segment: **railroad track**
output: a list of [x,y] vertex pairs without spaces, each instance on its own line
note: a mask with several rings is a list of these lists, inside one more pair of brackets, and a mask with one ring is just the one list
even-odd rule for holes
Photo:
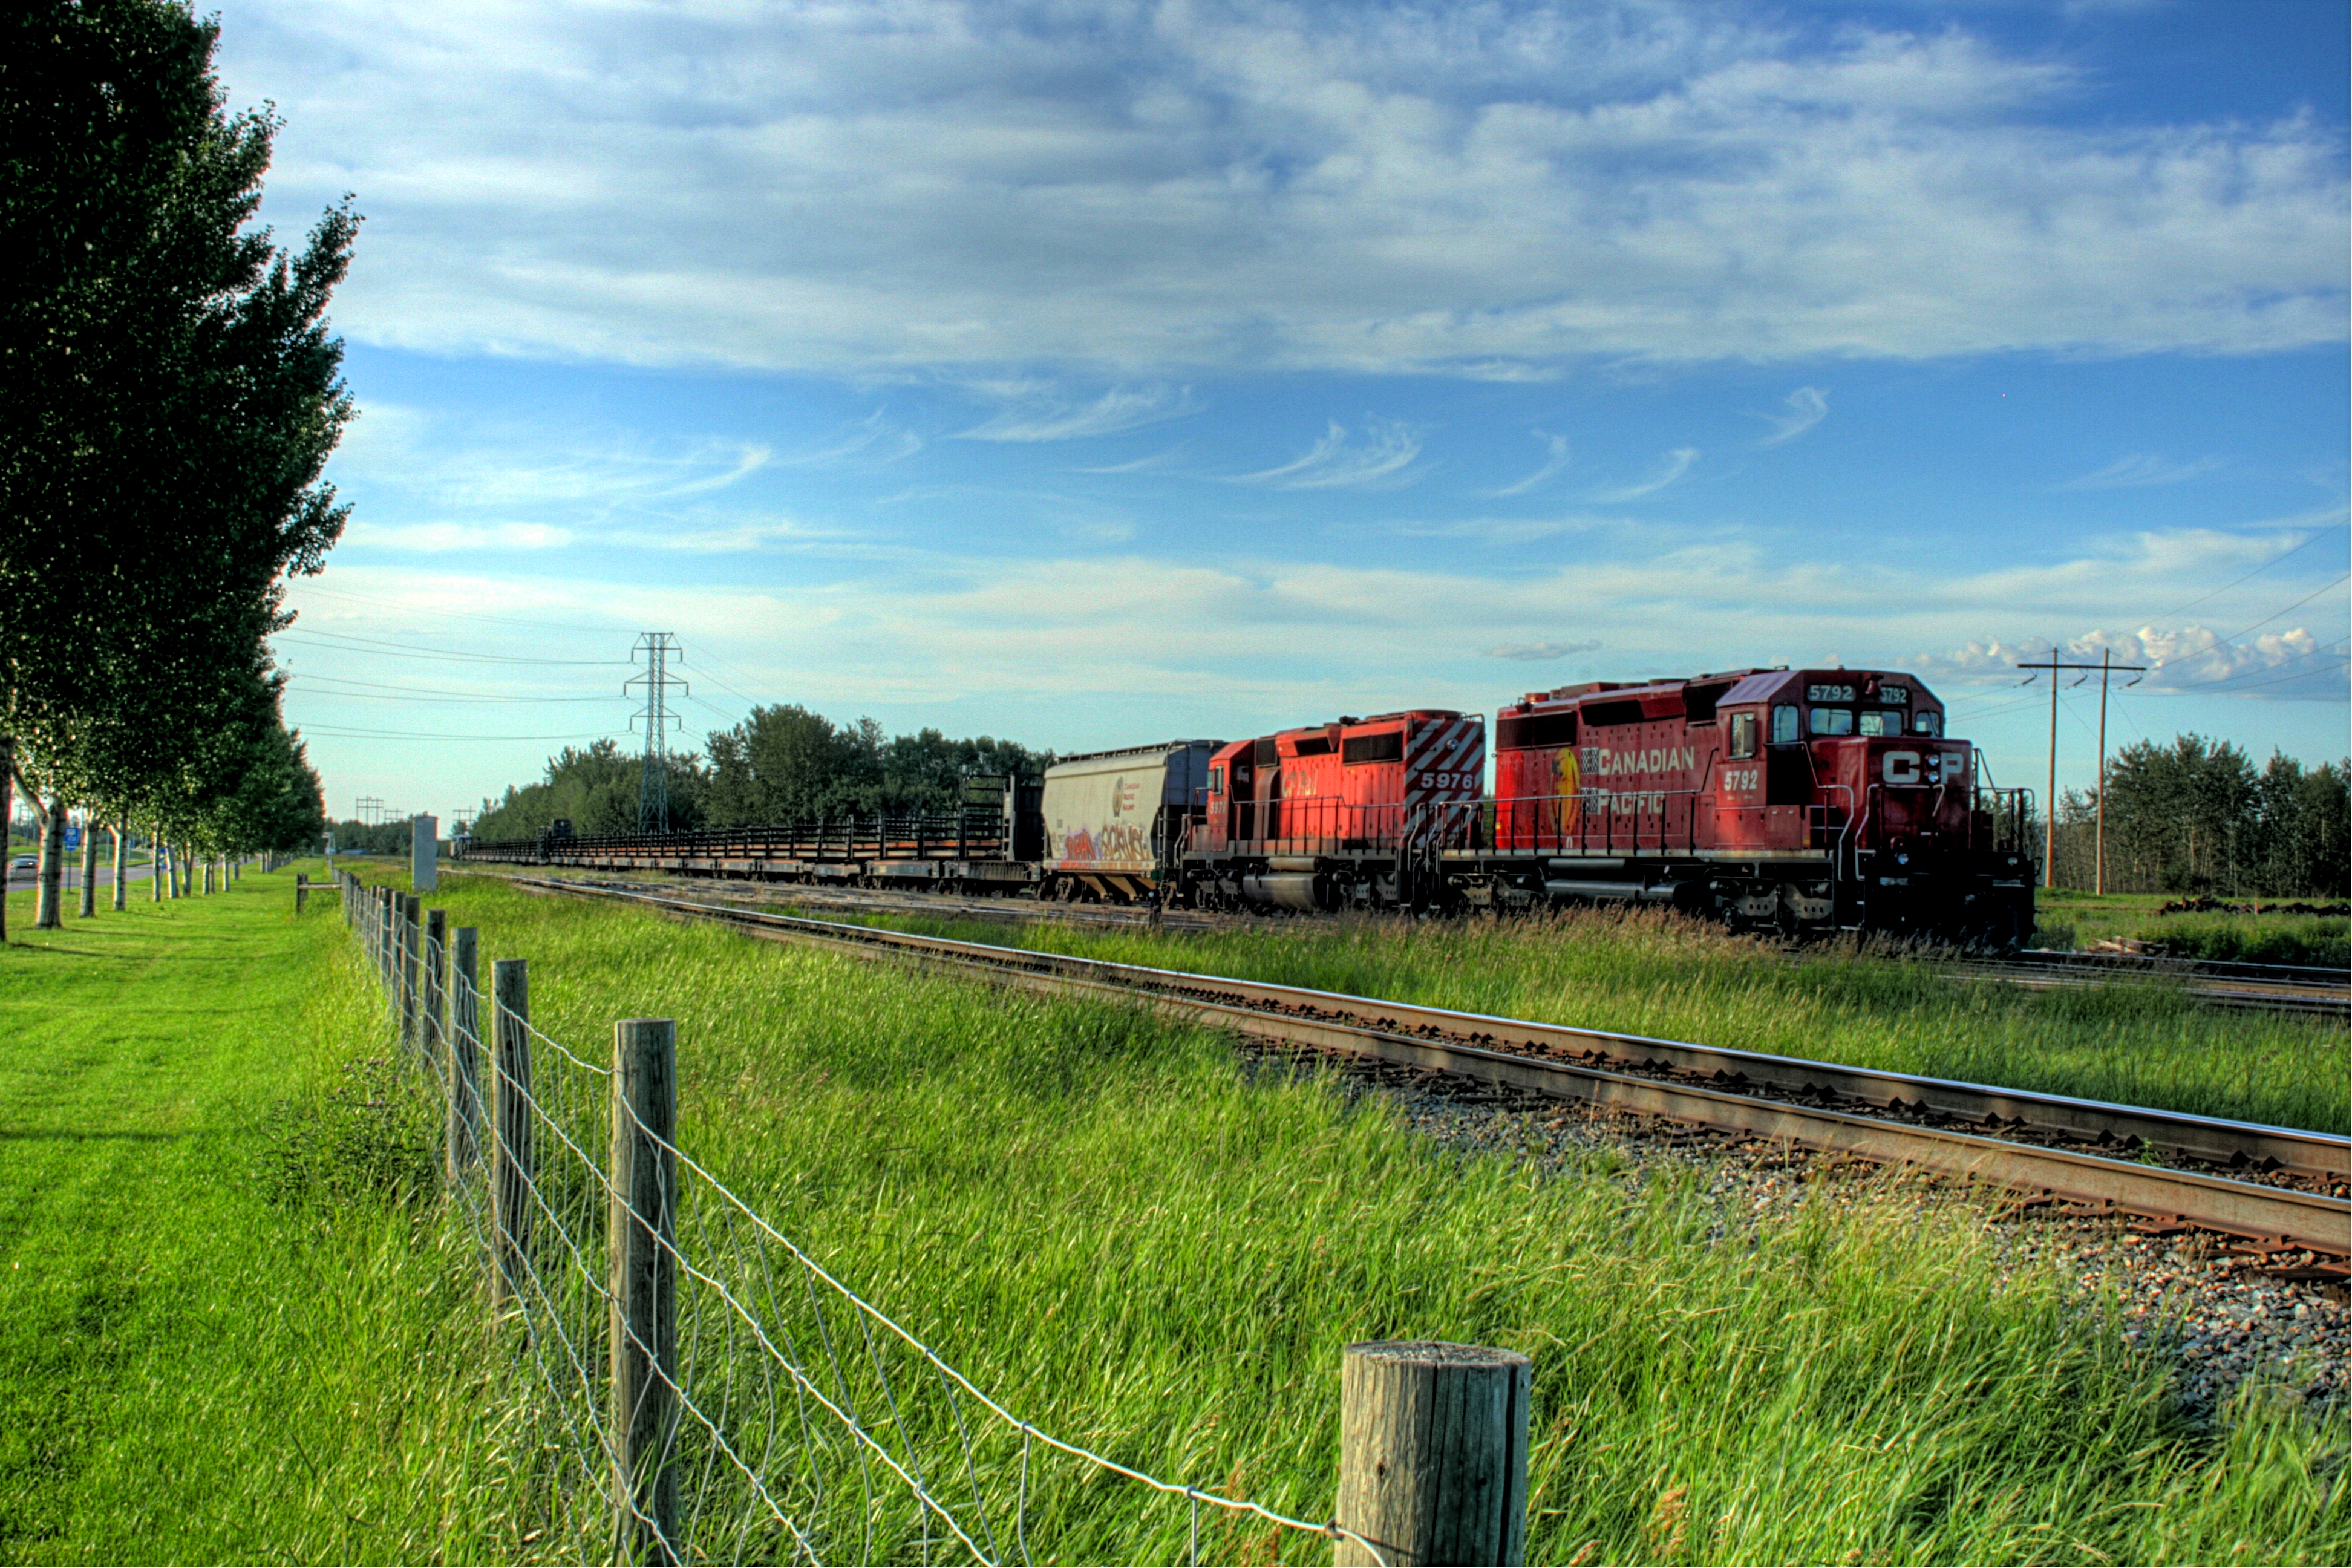
[[677,897],[651,890],[519,876],[516,884],[538,891],[632,903],[677,916],[730,923],[755,936],[971,976],[1032,992],[1116,998],[1259,1041],[1585,1103],[2010,1189],[2021,1202],[2137,1216],[2144,1231],[2203,1230],[2231,1237],[2285,1278],[2344,1281],[2352,1250],[2352,1138],[1606,1032],[1528,1022],[1306,989],[928,937]]
[[[2352,1021],[2352,973],[2287,966],[2033,950],[2007,957],[1931,958],[1938,967],[1961,976],[1997,980],[2032,989],[2102,985],[2119,980],[2175,982],[2199,1001],[2227,1008],[2310,1014]],[[717,883],[712,897],[787,902],[799,909],[904,915],[1005,924],[1046,922],[1102,929],[1150,929],[1176,931],[1278,929],[1300,917],[1188,910],[1154,911],[1124,906],[1051,903],[1021,898],[998,899],[806,884]],[[576,879],[583,886],[623,889],[646,886],[587,878]],[[715,890],[731,886],[746,889],[740,895]],[[1801,950],[1792,955],[1800,963],[1808,956]]]
[[1953,960],[1948,966],[1956,972],[1994,978],[2032,988],[2101,985],[2119,980],[2156,980],[2178,983],[2189,994],[2218,1006],[2324,1015],[2352,1020],[2352,972],[2323,968],[2030,949],[2014,955]]

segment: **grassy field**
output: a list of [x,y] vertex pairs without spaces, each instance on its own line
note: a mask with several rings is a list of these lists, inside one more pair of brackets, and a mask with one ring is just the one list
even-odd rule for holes
[[[2352,963],[2352,920],[2267,912],[2270,905],[2296,900],[2261,900],[2267,911],[2261,914],[2189,913],[2159,914],[2158,910],[2174,896],[2160,894],[2094,894],[2063,889],[2037,891],[2038,939],[2045,945],[2074,949],[2118,937],[2153,943],[2188,957],[2344,967]],[[2249,905],[2255,900],[2242,898],[2227,901]]]
[[290,876],[247,874],[231,892],[113,912],[36,933],[29,894],[10,898],[9,940],[0,958],[0,1562],[462,1561],[512,1555],[528,1513],[500,1443],[515,1402],[468,1277],[452,1267],[431,1185],[416,1181],[424,1144],[386,1089],[380,1027],[331,899],[298,924],[290,919]]
[[[1322,1081],[1251,1079],[1223,1040],[1118,1007],[1013,996],[469,879],[450,879],[439,901],[483,931],[484,957],[530,958],[535,1024],[593,1059],[624,1016],[678,1019],[681,1143],[818,1258],[908,1322],[979,1383],[1045,1427],[1143,1468],[1320,1518],[1333,1495],[1339,1350],[1352,1339],[1424,1335],[1522,1348],[1538,1365],[1530,1562],[2336,1562],[2351,1549],[2343,1421],[2246,1397],[2211,1431],[2176,1415],[2162,1365],[2124,1350],[2072,1283],[1999,1260],[1971,1210],[1885,1194],[1819,1194],[1794,1218],[1717,1237],[1696,1191],[1675,1180],[1632,1192],[1608,1165],[1549,1179],[1503,1158],[1457,1159],[1405,1132],[1382,1100],[1350,1101]],[[1029,1543],[1042,1559],[1181,1559],[1183,1510],[1123,1488],[1041,1478]],[[1328,1547],[1213,1521],[1206,1561],[1321,1560]],[[1362,989],[1403,974],[1404,958],[1347,931],[1317,977]],[[1661,980],[1688,967],[1670,931],[1641,931]],[[1469,932],[1450,973],[1467,985],[1495,932]],[[979,1483],[1009,1492],[1009,1458],[983,1456]]]
[[[1223,1040],[1118,1007],[1017,997],[457,877],[436,901],[483,932],[484,959],[529,957],[535,1024],[594,1061],[623,1016],[679,1020],[680,1142],[811,1251],[1032,1420],[1152,1471],[1321,1518],[1333,1494],[1339,1348],[1356,1338],[1427,1335],[1517,1347],[1537,1362],[1530,1562],[2343,1562],[2352,1546],[2342,1412],[2312,1415],[2252,1392],[2208,1428],[2177,1414],[2161,1363],[2123,1348],[2073,1283],[1999,1258],[1970,1211],[1895,1191],[1819,1191],[1790,1219],[1711,1235],[1717,1218],[1679,1178],[1631,1190],[1605,1157],[1564,1176],[1434,1152],[1378,1100],[1352,1101],[1327,1082],[1252,1076]],[[432,1200],[424,1124],[385,1068],[382,1016],[329,899],[294,922],[284,872],[223,895],[105,916],[0,949],[0,1128],[10,1262],[0,1316],[0,1558],[20,1561],[506,1561],[558,1556],[582,1544],[541,1532],[549,1468],[508,1342],[488,1333],[471,1263]],[[1041,1464],[1034,1479],[1028,1544],[1039,1560],[1181,1560],[1183,1507]],[[1325,1561],[1328,1545],[1209,1516],[1203,1561]],[[973,1484],[1009,1500],[1014,1451],[982,1451]],[[757,1393],[756,1370],[735,1365],[735,1395]],[[915,1555],[886,1532],[876,1557]]]
[[1578,1026],[2299,1127],[2343,1131],[2352,1112],[2346,1028],[2325,1019],[2219,1010],[2196,1003],[2165,982],[2037,993],[1953,977],[1934,964],[1898,954],[1832,948],[1794,963],[1777,949],[1661,913],[1599,910],[1534,918],[1412,923],[1390,920],[1303,921],[1277,931],[1166,932],[894,917],[875,923],[961,938]]

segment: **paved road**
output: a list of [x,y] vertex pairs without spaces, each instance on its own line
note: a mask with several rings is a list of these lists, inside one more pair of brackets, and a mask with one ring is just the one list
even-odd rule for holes
[[[33,889],[37,881],[37,868],[15,869],[12,856],[6,879],[6,889],[11,893]],[[64,887],[78,891],[80,886],[80,868],[79,852],[74,852],[64,870]],[[135,864],[126,868],[126,879],[134,882],[144,882],[152,875],[152,867],[145,864]],[[102,858],[96,883],[102,893],[111,886],[111,863]]]

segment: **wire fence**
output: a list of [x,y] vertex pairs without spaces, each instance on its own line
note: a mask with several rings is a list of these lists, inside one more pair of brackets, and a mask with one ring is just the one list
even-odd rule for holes
[[823,1266],[677,1144],[671,1123],[674,1044],[667,1020],[621,1022],[611,1063],[586,1058],[530,1024],[527,967],[503,960],[482,990],[472,929],[445,930],[441,912],[342,873],[341,904],[383,989],[405,1076],[441,1120],[447,1198],[474,1246],[494,1307],[531,1373],[538,1447],[550,1459],[546,1529],[588,1561],[1030,1563],[1034,1549],[1083,1534],[1112,1502],[1101,1487],[1118,1481],[1166,1496],[1190,1563],[1201,1561],[1202,1521],[1222,1512],[1381,1552],[1355,1531],[1159,1478],[1045,1431],[983,1391],[928,1344]]

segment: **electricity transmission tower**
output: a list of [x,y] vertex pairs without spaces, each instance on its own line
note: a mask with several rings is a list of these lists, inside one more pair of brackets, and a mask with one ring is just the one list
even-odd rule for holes
[[667,731],[677,721],[677,715],[667,706],[670,694],[691,695],[687,683],[669,672],[669,666],[682,655],[672,632],[643,632],[632,650],[632,663],[643,660],[645,670],[625,681],[625,693],[642,689],[646,706],[631,719],[633,728],[641,721],[645,736],[637,825],[639,833],[665,833],[668,831],[668,806],[667,784]]
[[358,818],[362,824],[372,826],[381,819],[384,803],[382,797],[359,796],[354,799]]

